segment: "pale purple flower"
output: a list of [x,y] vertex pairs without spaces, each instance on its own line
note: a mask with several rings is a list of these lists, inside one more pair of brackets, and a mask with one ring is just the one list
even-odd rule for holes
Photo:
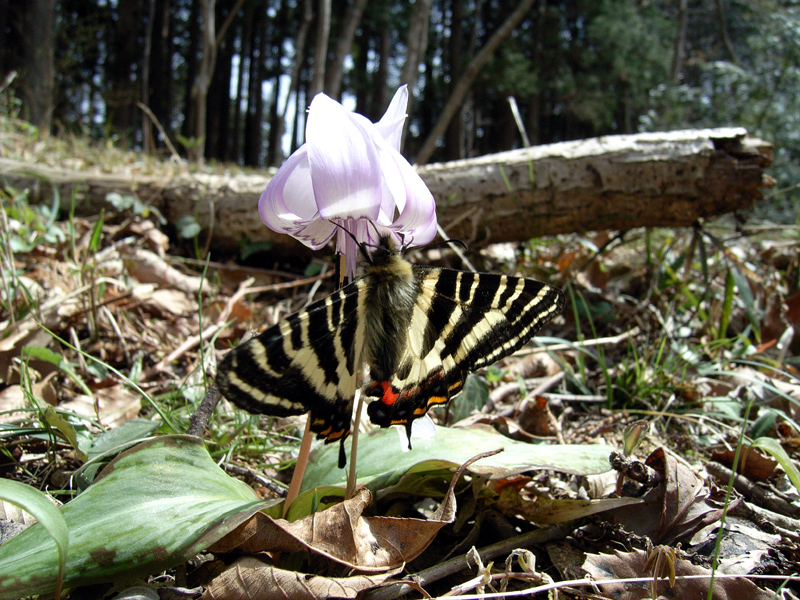
[[430,191],[416,172],[399,151],[408,97],[407,85],[398,89],[381,121],[373,123],[361,115],[346,111],[342,105],[322,93],[315,96],[308,111],[305,143],[290,156],[269,183],[259,200],[259,213],[263,222],[274,231],[290,234],[312,249],[321,249],[336,233],[336,252],[346,255],[348,277],[353,277],[358,252],[356,242],[339,227],[349,230],[359,242],[376,243],[376,230],[392,234],[407,245],[419,245],[431,241],[436,233],[435,203]]

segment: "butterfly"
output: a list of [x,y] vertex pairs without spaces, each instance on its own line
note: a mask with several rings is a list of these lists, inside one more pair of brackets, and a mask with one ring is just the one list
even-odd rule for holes
[[250,413],[286,416],[310,412],[310,430],[327,443],[340,442],[339,467],[345,466],[344,440],[349,436],[358,375],[367,364],[372,378],[363,393],[373,400],[366,409],[371,421],[378,426],[405,425],[410,441],[412,421],[424,416],[431,407],[444,404],[462,389],[466,375],[516,351],[563,308],[565,300],[562,290],[534,279],[463,271],[411,264],[402,255],[391,236],[382,235],[376,245],[359,244],[365,265],[362,276],[330,295],[293,314],[227,353],[217,370],[216,383],[224,397]]

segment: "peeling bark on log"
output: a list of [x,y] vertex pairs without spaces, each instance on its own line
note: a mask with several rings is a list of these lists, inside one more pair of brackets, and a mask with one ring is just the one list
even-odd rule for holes
[[[436,199],[439,222],[450,236],[462,238],[474,246],[562,233],[655,226],[687,226],[699,219],[747,208],[763,198],[761,189],[774,183],[764,170],[772,164],[772,144],[748,136],[742,127],[611,136],[527,148],[465,160],[429,165],[417,169]],[[0,173],[11,186],[30,188],[32,201],[51,201],[53,184],[58,188],[63,202],[76,190],[81,214],[94,214],[107,205],[105,197],[108,192],[133,193],[144,201],[152,201],[172,224],[185,215],[194,215],[203,226],[208,228],[212,210],[214,247],[232,249],[242,240],[275,242],[279,247],[296,248],[298,243],[263,226],[256,212],[257,200],[270,178],[263,175],[182,174],[175,176],[117,176],[59,169],[0,159]]]

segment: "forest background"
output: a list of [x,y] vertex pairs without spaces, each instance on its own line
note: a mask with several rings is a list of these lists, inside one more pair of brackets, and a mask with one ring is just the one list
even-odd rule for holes
[[[322,91],[372,119],[380,118],[397,86],[409,83],[413,96],[404,151],[418,163],[465,158],[532,145],[612,134],[734,125],[775,144],[773,175],[779,183],[763,215],[786,222],[796,220],[800,189],[800,1],[592,0],[554,1],[454,0],[383,1],[303,0],[292,2],[253,0],[40,0],[0,3],[0,110],[34,124],[41,133],[76,134],[151,153],[165,152],[167,137],[189,158],[254,167],[277,166],[304,140],[304,112],[314,94]],[[511,97],[528,138],[524,140],[514,118]]]

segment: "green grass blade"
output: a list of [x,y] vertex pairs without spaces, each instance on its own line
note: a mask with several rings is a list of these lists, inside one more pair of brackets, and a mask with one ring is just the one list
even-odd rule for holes
[[800,492],[800,472],[795,465],[784,449],[776,439],[769,437],[762,437],[755,439],[752,443],[752,447],[761,449],[770,454],[781,466],[784,470],[797,491]]
[[728,269],[726,277],[724,298],[722,311],[719,328],[718,339],[723,339],[727,337],[727,331],[730,321],[733,305],[735,286],[735,280],[731,269]]
[[[56,579],[54,583],[55,594],[56,598],[60,595],[67,559],[69,538],[67,524],[59,509],[43,494],[32,487],[16,481],[2,479],[0,483],[0,499],[15,504],[32,515],[51,538],[56,545],[58,556]],[[0,595],[3,590],[0,586]]]

